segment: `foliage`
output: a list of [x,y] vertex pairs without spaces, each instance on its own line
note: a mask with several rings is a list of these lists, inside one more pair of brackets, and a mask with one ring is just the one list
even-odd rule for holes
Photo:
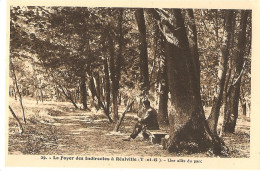
[[[19,6],[12,6],[10,10],[10,62],[12,62],[16,72],[19,86],[23,95],[34,97],[40,96],[39,91],[43,94],[45,100],[66,100],[63,91],[77,102],[79,102],[79,96],[80,77],[86,72],[87,91],[87,96],[92,97],[96,93],[100,92],[100,101],[105,104],[105,68],[104,64],[106,60],[111,61],[112,59],[109,48],[113,48],[115,59],[120,62],[114,64],[116,68],[119,68],[119,73],[116,77],[119,82],[119,93],[123,99],[127,100],[141,93],[139,55],[140,55],[139,44],[140,44],[138,27],[135,17],[135,13],[136,9],[129,9],[111,8],[64,7]],[[224,37],[224,26],[225,10],[205,9],[194,9],[194,20],[190,19],[187,10],[183,8],[182,13],[185,18],[185,24],[189,39],[193,38],[191,25],[195,23],[197,30],[197,39],[200,64],[200,76],[201,94],[204,106],[211,106],[214,95],[217,91],[215,86],[219,81],[218,75],[220,70],[219,66],[222,53],[221,44]],[[145,9],[144,14],[146,25],[146,36],[148,55],[148,65],[150,85],[150,96],[153,96],[153,103],[156,107],[160,93],[158,90],[162,78],[161,77],[163,71],[162,64],[165,59],[165,52],[164,45],[165,41],[172,41],[176,44],[180,43],[174,39],[174,35],[169,34],[172,28],[170,26],[175,20],[172,9],[157,9],[153,12],[149,9]],[[247,41],[244,70],[242,79],[241,90],[241,101],[250,103],[251,69],[251,16],[247,30]],[[234,62],[238,35],[239,31],[240,10],[235,10],[234,27],[234,31],[232,41],[232,49],[230,49],[229,64],[231,71],[231,80],[228,84],[229,87],[234,79],[234,70],[232,66]],[[94,89],[91,89],[90,82],[92,76]],[[120,30],[120,16],[122,19],[122,30]],[[10,68],[10,77],[14,77]],[[110,78],[113,73],[109,71]],[[98,97],[93,97],[96,102]],[[14,86],[10,84],[10,90]],[[88,98],[88,102],[91,102],[91,98]],[[163,23],[167,26],[163,28]],[[110,34],[111,40],[108,39]],[[109,68],[113,67],[109,64]]]

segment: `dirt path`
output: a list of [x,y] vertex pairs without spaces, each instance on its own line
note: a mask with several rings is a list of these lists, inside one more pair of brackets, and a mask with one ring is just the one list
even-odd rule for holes
[[167,152],[163,150],[160,145],[155,145],[143,140],[141,136],[132,141],[126,142],[121,140],[129,135],[135,122],[133,118],[134,113],[128,113],[125,120],[122,125],[120,131],[122,132],[113,132],[114,124],[110,124],[106,118],[102,115],[96,115],[91,112],[86,112],[78,110],[76,111],[65,111],[61,112],[61,110],[48,110],[49,120],[38,120],[36,117],[28,119],[30,124],[25,125],[25,133],[21,135],[17,133],[17,128],[13,119],[11,117],[9,132],[10,130],[9,141],[9,150],[10,154],[46,154],[44,155],[53,154],[83,155],[100,156],[106,155],[129,156],[170,156]]
[[[153,146],[147,142],[144,142],[139,136],[136,140],[129,142],[125,142],[121,139],[129,134],[123,133],[116,133],[112,131],[114,126],[113,124],[109,124],[106,118],[94,119],[92,118],[90,113],[66,113],[61,116],[56,116],[56,122],[51,124],[55,125],[58,131],[57,148],[55,151],[56,154],[73,154],[96,155],[124,155],[136,155],[137,153],[142,156],[147,155],[157,155],[163,152],[159,146],[155,146],[152,151],[150,151]],[[53,151],[50,152],[53,153]]]
[[[127,113],[127,114],[120,128],[120,132],[113,132],[114,124],[110,124],[102,112],[93,111],[89,112],[79,110],[75,110],[71,104],[63,102],[47,102],[33,106],[33,101],[27,100],[25,102],[28,124],[23,126],[25,131],[22,135],[18,133],[18,127],[16,122],[10,114],[9,127],[9,142],[8,146],[9,150],[9,154],[16,154],[59,155],[74,155],[97,156],[159,156],[163,157],[170,156],[186,156],[207,157],[209,153],[193,154],[171,154],[164,150],[162,150],[162,146],[160,145],[151,144],[150,142],[144,141],[141,135],[134,140],[127,142],[121,140],[130,134],[136,121],[134,119],[135,113]],[[239,118],[236,134],[228,135],[223,137],[226,144],[230,149],[231,153],[231,157],[249,157],[250,146],[249,125],[250,121],[246,121],[242,118]],[[19,102],[12,100],[11,104],[16,112],[19,111]],[[119,111],[122,113],[125,107],[120,107]]]

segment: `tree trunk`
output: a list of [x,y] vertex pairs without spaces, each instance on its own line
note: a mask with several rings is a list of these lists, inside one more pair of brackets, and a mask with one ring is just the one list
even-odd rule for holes
[[24,131],[23,127],[20,121],[14,112],[10,105],[9,104],[9,109],[11,112],[11,113],[16,120],[18,124],[20,129],[20,130],[21,135]]
[[89,78],[88,82],[88,86],[91,92],[92,102],[92,103],[98,111],[99,107],[100,109],[100,105],[98,100],[96,104],[96,99],[100,98],[97,96],[97,94],[96,89],[93,76],[91,71],[88,71],[89,75],[88,78]]
[[160,86],[159,106],[158,113],[158,120],[160,127],[164,127],[168,125],[169,125],[168,114],[168,91],[169,93],[168,85],[167,70],[166,59],[164,59],[163,70]]
[[[228,96],[229,86],[228,86],[230,82],[231,74],[232,63],[232,59],[231,57],[230,65],[229,69],[227,73],[226,80],[224,88],[223,97],[223,102],[222,102],[224,105],[224,115],[226,110],[227,110],[227,106]],[[221,132],[219,133],[222,137],[223,131],[223,122],[222,125]]]
[[136,19],[138,25],[138,29],[140,34],[140,47],[139,45],[140,53],[140,65],[141,83],[141,89],[145,92],[146,95],[149,94],[150,84],[149,86],[149,81],[148,64],[148,55],[147,50],[146,33],[146,28],[144,16],[144,10],[141,8],[137,9],[136,9],[135,13]]
[[115,63],[114,42],[111,36],[111,32],[109,32],[108,35],[108,39],[110,58],[110,73],[112,85],[112,90],[113,106],[113,113],[112,117],[113,121],[117,121],[119,119],[118,114],[118,101],[117,103],[118,95],[118,81],[116,79],[116,68]]
[[105,102],[106,106],[105,104],[105,109],[104,111],[107,116],[109,116],[110,112],[110,84],[109,73],[108,64],[108,60],[106,57],[104,60],[104,66],[105,78],[104,82],[105,86]]
[[68,91],[66,94],[66,92],[60,83],[57,81],[56,80],[53,75],[52,75],[54,82],[59,86],[62,91],[62,92],[67,99],[70,100],[73,105],[74,105],[75,109],[78,109],[78,107],[74,101],[70,93]]
[[[96,82],[96,86],[95,85],[95,84],[92,74],[90,76],[90,84],[92,84],[93,91],[92,96],[94,93],[97,98],[99,107],[98,105],[98,110],[101,107],[103,110],[105,114],[109,120],[109,122],[112,122],[113,121],[111,117],[110,118],[109,113],[107,116],[107,109],[106,107],[101,100],[100,93],[100,86],[99,75],[97,75],[96,79],[95,77]],[[96,88],[95,90],[95,86]]]
[[118,23],[119,21],[118,27],[119,33],[118,46],[119,44],[118,50],[118,54],[116,62],[116,67],[117,65],[116,72],[116,79],[118,83],[117,84],[117,89],[119,89],[119,83],[121,76],[121,69],[123,65],[123,61],[122,52],[124,42],[123,31],[123,16],[124,10],[122,7],[119,12],[119,19]]
[[[191,39],[191,53],[193,57],[192,58],[193,62],[195,66],[194,68],[197,70],[195,70],[197,77],[198,78],[200,79],[200,70],[199,55],[198,50],[197,35],[197,31],[196,27],[195,20],[194,16],[193,11],[192,9],[188,9],[188,15],[190,20],[192,24],[191,25],[192,34]],[[200,81],[201,80],[197,81],[198,85],[196,86],[200,87]]]
[[122,93],[119,93],[119,95],[118,104],[121,105],[122,103]]
[[226,132],[231,133],[235,132],[236,120],[237,122],[238,114],[238,108],[240,92],[241,79],[244,60],[244,56],[246,45],[246,34],[247,20],[249,12],[250,11],[244,11],[244,9],[241,13],[240,30],[238,37],[238,49],[236,53],[235,64],[235,72],[234,77],[236,78],[236,82],[232,84],[230,89],[229,96],[227,103],[227,110],[225,111],[223,127],[223,132],[228,133]]
[[246,116],[246,115],[247,111],[246,113],[247,107],[246,103],[242,103],[244,104],[240,104],[242,105],[243,115]]
[[17,100],[16,92],[15,88],[16,86],[15,85],[15,81],[13,79],[13,89],[15,100]]
[[[211,147],[215,154],[219,154],[221,150],[221,145],[219,137],[213,135],[208,126],[205,117],[201,101],[200,90],[198,86],[199,79],[196,72],[198,69],[190,52],[188,40],[183,18],[180,9],[174,9],[173,12],[176,20],[173,27],[178,29],[171,30],[176,40],[172,42],[166,41],[165,49],[167,61],[167,70],[169,89],[171,96],[171,104],[169,112],[170,132],[170,136],[166,146],[167,150],[170,152],[181,150],[184,148],[187,150],[198,151],[205,150]],[[189,141],[198,144],[193,149],[186,149],[190,148]]]
[[80,92],[80,86],[78,86],[75,92],[75,102],[79,101],[79,100],[80,94],[79,96]]
[[133,104],[135,100],[136,99],[133,99],[126,108],[124,112],[122,114],[116,125],[114,129],[115,132],[118,132],[119,130],[120,125],[121,125],[126,113],[129,111]]
[[23,120],[26,125],[26,120],[24,108],[23,103],[21,92],[20,92],[18,84],[17,79],[15,72],[14,65],[13,66],[12,61],[10,61],[13,72],[15,85],[16,85],[17,92],[19,96],[19,99],[22,110],[23,116]]
[[[113,85],[112,91],[113,95],[113,101],[114,111],[113,120],[116,121],[119,119],[118,112],[118,105],[119,87],[119,82],[121,77],[121,73],[122,61],[122,56],[123,38],[123,30],[122,26],[123,20],[123,15],[124,9],[122,8],[120,9],[119,10],[118,27],[119,33],[118,46],[119,44],[118,54],[117,58],[115,62],[116,64],[114,68],[113,67],[115,76],[114,79],[113,77],[114,81],[112,81]],[[112,73],[111,74],[112,76]]]
[[210,115],[207,120],[211,131],[213,132],[213,134],[217,135],[217,127],[220,111],[220,107],[221,107],[224,89],[226,76],[227,71],[227,67],[229,56],[229,52],[231,40],[232,24],[234,17],[233,18],[234,11],[230,10],[227,10],[225,13],[225,32],[226,36],[224,39],[222,52],[222,56],[219,62],[219,72],[223,72],[221,74],[219,83],[216,88],[218,91],[214,97],[214,100]]
[[102,98],[101,87],[100,85],[101,83],[100,77],[98,72],[96,75],[95,73],[95,77],[93,78],[95,78],[96,88],[96,94],[98,98],[99,96],[100,102]]
[[94,79],[92,75],[90,75],[89,80],[89,84],[88,85],[91,92],[92,98],[94,100],[97,93],[96,92],[95,84],[94,83]]
[[63,93],[68,100],[70,100],[73,105],[74,105],[75,109],[78,109],[78,106],[77,106],[75,101],[73,99],[70,92],[69,93],[68,89],[66,89],[67,93],[65,91],[61,84],[58,83]]
[[81,77],[80,75],[80,90],[81,98],[81,102],[83,106],[83,110],[84,110],[88,109],[87,104],[87,98],[86,83],[86,74],[83,70]]

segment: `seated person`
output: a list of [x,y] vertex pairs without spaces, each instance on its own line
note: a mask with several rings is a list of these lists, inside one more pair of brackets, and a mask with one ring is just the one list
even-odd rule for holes
[[159,128],[157,117],[157,113],[155,109],[150,106],[150,102],[147,100],[146,100],[142,102],[146,111],[145,116],[142,118],[138,118],[138,122],[136,123],[132,133],[130,136],[130,137],[123,139],[125,141],[130,141],[131,139],[135,139],[140,132],[142,131],[142,133],[145,139],[148,139],[149,135],[144,131],[147,130],[158,130]]

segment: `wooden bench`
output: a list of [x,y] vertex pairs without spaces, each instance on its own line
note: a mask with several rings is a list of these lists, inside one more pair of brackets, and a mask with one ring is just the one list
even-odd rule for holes
[[149,134],[150,140],[153,144],[161,144],[161,139],[165,137],[165,136],[169,134],[165,131],[161,130],[146,130],[146,133]]

